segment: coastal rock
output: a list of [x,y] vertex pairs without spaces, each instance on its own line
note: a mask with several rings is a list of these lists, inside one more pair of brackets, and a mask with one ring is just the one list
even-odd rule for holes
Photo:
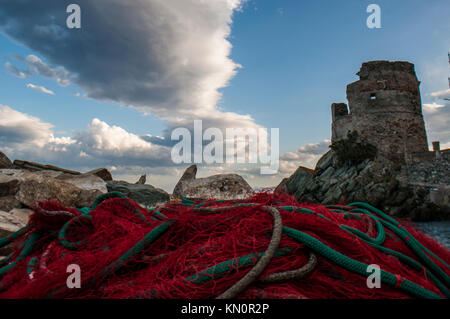
[[72,207],[81,207],[90,206],[97,197],[103,193],[96,189],[90,190],[81,189],[70,183],[54,179],[31,179],[21,183],[19,192],[15,196],[21,203],[28,207],[31,207],[34,201],[40,201],[51,200],[56,201],[65,206]]
[[93,190],[97,190],[102,193],[106,193],[107,189],[105,181],[101,178],[95,175],[87,175],[85,174],[81,175],[77,175],[61,174],[54,178],[71,184],[83,190],[87,190],[88,191]]
[[13,164],[7,156],[0,150],[0,169],[5,168],[13,168]]
[[98,168],[93,170],[92,170],[85,173],[82,175],[94,175],[99,177],[104,181],[109,181],[113,180],[111,173],[105,168]]
[[20,201],[16,199],[14,195],[9,195],[11,196],[6,196],[0,197],[0,210],[5,211],[9,211],[15,208],[21,208],[22,206],[21,202]]
[[68,174],[77,175],[81,175],[81,173],[76,171],[71,170],[62,168],[52,165],[43,164],[32,162],[20,160],[15,160],[13,164],[14,168],[25,169],[31,171],[42,171],[42,170],[46,171],[50,170],[51,171],[62,172]]
[[9,214],[19,223],[26,225],[28,222],[30,217],[33,213],[34,212],[30,209],[20,209],[16,208],[9,211]]
[[[7,236],[17,231],[27,225],[29,218],[33,211],[26,209],[15,209],[9,212],[4,211],[0,211],[0,238]],[[2,247],[0,247],[0,256],[4,256],[9,254],[16,249],[18,249],[21,242],[23,241],[19,240],[12,243]]]
[[172,195],[175,198],[182,198],[183,196],[182,187],[183,189],[182,183],[190,181],[196,179],[197,167],[194,163],[194,165],[189,166],[185,171],[180,179],[174,188]]
[[144,207],[154,207],[156,204],[166,202],[170,200],[169,194],[163,190],[155,187],[151,185],[135,184],[131,184],[124,181],[107,181],[107,188],[109,192],[118,191],[135,201]]
[[[300,166],[289,178],[285,179],[278,185],[277,190],[286,192],[292,195],[300,202],[308,201],[325,205],[341,203],[347,203],[360,201],[368,203],[383,210],[389,214],[399,217],[408,218],[419,221],[450,219],[449,190],[446,180],[447,176],[443,171],[446,166],[441,163],[424,163],[413,165],[406,169],[392,163],[366,160],[355,166],[337,166],[336,155],[330,151],[323,156],[316,166],[314,172]],[[441,185],[434,184],[440,181],[445,181]],[[435,169],[437,164],[441,170]],[[424,170],[425,166],[429,170]]]
[[17,231],[21,228],[25,226],[26,224],[22,218],[19,218],[15,215],[8,212],[2,211],[0,211],[0,238],[7,236]]
[[232,199],[242,199],[252,195],[254,190],[250,186],[240,175],[234,174],[223,174],[215,175],[204,178],[195,178],[197,167],[192,164],[185,172],[175,188],[173,195],[176,198],[180,198],[184,197],[188,198],[217,199],[225,200]]
[[15,199],[23,205],[30,207],[34,201],[54,200],[60,202],[62,205],[70,207],[79,207],[90,206],[96,197],[106,192],[106,187],[104,182],[99,178],[95,176],[79,176],[64,174],[58,171],[50,171],[46,170],[33,172],[27,170],[15,169],[0,169],[0,180],[4,184],[8,185],[8,196],[9,200],[8,203],[11,204],[10,196],[14,196]]
[[144,174],[144,176],[143,174],[135,184],[140,184],[144,185],[146,182],[146,174]]

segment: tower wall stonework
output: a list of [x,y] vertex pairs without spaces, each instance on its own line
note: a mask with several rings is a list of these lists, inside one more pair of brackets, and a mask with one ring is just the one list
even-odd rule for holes
[[347,104],[343,103],[333,103],[331,108],[332,114],[332,141],[347,137],[346,136],[348,131],[351,131],[353,127],[352,124],[352,117],[349,113]]
[[339,113],[343,106],[332,106],[333,119],[332,128],[332,140],[344,138],[348,130],[354,130],[358,132],[361,139],[376,146],[378,150],[378,155],[398,163],[410,163],[428,153],[428,145],[422,110],[419,82],[416,76],[413,63],[405,62],[374,61],[363,64],[358,74],[361,79],[346,86],[349,111],[347,115]]

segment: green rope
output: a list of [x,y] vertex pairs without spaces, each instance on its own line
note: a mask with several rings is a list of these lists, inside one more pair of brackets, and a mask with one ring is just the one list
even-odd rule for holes
[[[102,270],[100,274],[100,278],[105,278],[121,269],[126,263],[136,257],[145,250],[157,239],[170,228],[170,227],[176,220],[171,220],[155,227],[141,240],[132,248],[129,250],[118,259],[107,266]],[[47,294],[44,298],[51,298],[61,292],[67,289],[67,285],[63,285],[59,287],[54,289]],[[89,286],[90,284],[94,284],[97,280],[96,276],[93,276],[86,280],[86,286]]]
[[398,227],[401,227],[405,234],[412,238],[416,244],[426,252],[433,257],[437,259],[441,262],[448,268],[450,267],[447,263],[437,256],[411,235],[399,222],[383,212],[367,203],[359,202],[355,202],[357,203],[352,203],[347,206],[354,206],[358,207],[359,206],[365,208],[370,211],[375,213],[385,219],[392,224]]
[[28,275],[32,273],[35,269],[36,270],[39,260],[37,257],[32,257],[28,262],[26,272]]
[[147,210],[160,220],[163,220],[168,218],[162,213],[156,210],[156,207],[153,207]]
[[129,250],[117,260],[106,267],[102,272],[102,276],[106,276],[118,270],[130,260],[134,258],[149,247],[151,243],[152,243],[157,239],[170,228],[170,226],[176,221],[172,220],[159,225],[151,230],[147,235],[132,248]]
[[193,206],[194,204],[194,202],[187,198],[182,198],[181,204],[187,206]]
[[0,238],[0,248],[5,246],[9,244],[15,240],[16,239],[27,233],[30,228],[28,225],[24,227],[9,235],[2,238]]
[[444,282],[447,287],[450,286],[450,276],[444,271],[432,260],[424,253],[426,252],[440,261],[448,268],[448,265],[433,253],[425,247],[411,234],[403,227],[401,227],[400,223],[378,209],[374,207],[369,204],[360,202],[356,202],[348,205],[354,207],[362,207],[365,209],[359,209],[357,210],[372,216],[374,216],[369,212],[372,212],[384,219],[378,219],[382,224],[393,232],[406,243],[406,244],[433,273]]
[[380,245],[373,244],[371,245],[383,252],[394,256],[417,271],[425,271],[427,276],[438,288],[447,298],[450,298],[450,293],[448,289],[441,282],[436,276],[421,264],[415,260],[403,254]]
[[4,266],[10,262],[14,254],[13,252],[11,253],[3,258],[4,259],[0,260],[0,268]]
[[120,192],[114,191],[115,192],[111,192],[103,194],[97,197],[94,201],[91,207],[91,210],[94,210],[99,204],[105,200],[113,198],[128,198]]
[[[283,226],[283,232],[290,237],[304,244],[317,253],[323,256],[346,270],[359,274],[365,277],[367,276],[367,269],[368,265],[353,259],[338,252],[323,243],[317,239],[307,234],[297,230]],[[386,271],[381,270],[381,281],[384,283],[394,287],[399,286],[399,288],[416,297],[424,298],[437,299],[441,298],[440,296],[406,279],[398,284],[396,276]]]
[[[264,255],[264,252],[258,252],[260,253],[255,253],[236,258],[222,262],[200,272],[194,275],[187,277],[186,280],[196,284],[204,283],[214,279],[214,277],[219,276],[232,270],[246,267],[255,263]],[[284,256],[288,254],[288,252],[284,252],[282,247],[281,251],[276,251],[274,256]]]
[[374,244],[380,245],[384,243],[386,237],[384,228],[381,222],[377,219],[375,219],[375,222],[377,230],[378,235],[376,238],[372,238],[366,234],[357,229],[350,227],[346,225],[341,225],[340,227],[345,230],[356,235],[360,238],[364,240],[369,243]]
[[[38,232],[36,232],[31,234],[26,243],[24,247],[16,259],[0,269],[0,277],[8,273],[20,263],[25,260],[25,258],[31,254],[37,242],[41,237],[41,234]],[[1,290],[1,285],[0,288]]]
[[81,215],[73,218],[64,224],[59,233],[58,238],[60,244],[67,248],[71,250],[77,249],[87,244],[89,240],[85,239],[80,241],[74,242],[67,240],[67,234],[68,230],[75,222],[82,221],[85,223],[87,222],[91,222],[92,218],[91,216],[86,214],[87,215]]

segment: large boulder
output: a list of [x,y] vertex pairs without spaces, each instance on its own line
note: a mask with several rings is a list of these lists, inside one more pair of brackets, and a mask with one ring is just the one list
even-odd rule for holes
[[0,197],[0,210],[5,211],[10,211],[15,208],[20,208],[22,207],[22,203],[18,200],[16,198],[14,195],[8,195],[10,196],[6,196]]
[[1,151],[0,152],[0,169],[5,168],[13,168],[13,164],[7,156]]
[[80,172],[67,169],[58,167],[53,165],[46,164],[42,164],[34,162],[19,160],[15,160],[13,164],[15,168],[24,169],[31,171],[53,171],[60,172],[68,174],[77,175],[81,175],[81,173]]
[[107,189],[105,181],[101,178],[95,175],[78,175],[60,174],[54,178],[71,184],[81,189],[86,190],[97,190],[102,193],[106,193]]
[[192,164],[184,173],[180,180],[175,187],[173,193],[173,198],[180,198],[184,197],[189,198],[216,199],[228,200],[231,199],[242,199],[250,196],[253,194],[253,190],[247,182],[240,176],[236,174],[223,174],[215,175],[204,178],[196,178],[197,166]]
[[[70,174],[66,174],[59,171],[41,171],[31,172],[27,170],[13,169],[0,169],[0,185],[7,185],[4,196],[0,198],[0,203],[7,198],[9,198],[8,204],[12,196],[23,206],[31,207],[34,201],[54,200],[60,202],[62,205],[70,207],[82,207],[91,205],[95,198],[107,191],[105,183],[98,177],[92,175],[88,176],[78,176]],[[8,210],[12,207],[5,207],[3,208]]]
[[103,180],[105,181],[109,181],[113,180],[111,173],[105,168],[99,168],[92,170],[85,173],[82,175],[94,175],[99,177]]
[[155,187],[151,185],[137,184],[131,184],[124,181],[107,181],[107,188],[109,192],[115,191],[120,192],[141,205],[147,208],[156,206],[156,204],[166,202],[170,200],[169,194],[163,190]]

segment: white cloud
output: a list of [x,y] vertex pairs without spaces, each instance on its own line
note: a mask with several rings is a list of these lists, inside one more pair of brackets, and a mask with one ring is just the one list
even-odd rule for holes
[[44,146],[53,136],[52,130],[53,125],[41,121],[39,118],[28,115],[15,110],[8,106],[0,104],[0,143],[8,144],[10,146],[19,146],[22,144],[28,144],[32,148],[37,146],[40,147]]
[[72,136],[55,137],[52,124],[43,122],[37,118],[23,113],[4,105],[0,105],[0,148],[6,149],[17,158],[27,159],[37,161],[48,162],[70,168],[83,167],[95,167],[109,165],[125,166],[129,165],[150,167],[163,166],[169,167],[173,165],[170,156],[170,148],[164,146],[156,145],[144,140],[140,137],[117,126],[112,126],[98,119],[93,119],[86,130],[77,132]]
[[62,86],[66,86],[70,84],[70,80],[71,76],[67,70],[63,67],[59,66],[60,67],[51,67],[44,62],[38,57],[34,55],[28,55],[25,60],[27,66],[27,70],[26,72],[30,75],[40,75],[48,78],[52,78],[56,80],[58,84]]
[[16,76],[20,78],[26,78],[26,74],[18,68],[10,63],[8,60],[5,64],[6,70],[11,74]]
[[28,86],[26,87],[31,88],[37,90],[43,93],[51,95],[55,95],[56,94],[52,91],[42,86],[38,86],[30,83],[26,85]]
[[[11,37],[25,44],[44,58],[47,63],[35,55],[29,55],[23,61],[28,67],[23,73],[36,74],[56,79],[60,85],[75,83],[91,98],[110,101],[137,108],[144,113],[151,113],[168,122],[169,129],[179,125],[190,127],[194,119],[202,119],[213,127],[259,127],[250,116],[221,110],[216,106],[222,95],[219,89],[226,87],[241,66],[230,58],[232,46],[228,39],[230,33],[233,13],[240,9],[245,0],[173,0],[169,1],[149,0],[137,0],[125,2],[121,0],[81,0],[77,2],[83,9],[82,32],[65,32],[54,25],[64,25],[67,15],[57,1],[48,2],[45,7],[46,15],[42,14],[42,4],[32,0],[2,0],[6,4],[0,8],[0,15],[5,18],[0,23],[0,28]],[[102,14],[93,14],[101,10]]]
[[434,98],[445,100],[449,100],[450,98],[450,89],[448,89],[446,90],[440,91],[431,93],[430,95]]

